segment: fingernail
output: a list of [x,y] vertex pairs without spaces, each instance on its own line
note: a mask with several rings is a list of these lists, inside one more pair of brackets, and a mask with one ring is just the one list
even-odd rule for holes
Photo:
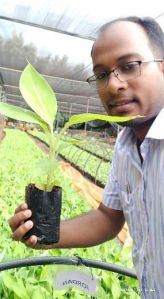
[[32,211],[28,210],[26,212],[26,217],[31,217],[31,212]]
[[33,222],[31,221],[29,221],[25,223],[26,228],[30,229],[31,228],[33,227]]

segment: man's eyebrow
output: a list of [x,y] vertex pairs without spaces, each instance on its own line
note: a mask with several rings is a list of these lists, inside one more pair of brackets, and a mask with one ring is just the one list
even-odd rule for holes
[[[119,57],[116,61],[116,63],[120,63],[122,61],[129,59],[141,59],[141,57],[138,53],[132,52],[133,53],[128,53]],[[102,64],[97,64],[93,67],[93,71],[94,71],[98,68],[104,67],[106,65]]]
[[97,64],[93,67],[93,71],[95,71],[95,69],[105,66],[102,64]]
[[134,53],[128,53],[119,57],[117,60],[117,62],[119,62],[123,60],[130,59],[141,59],[141,57],[138,53],[132,52]]

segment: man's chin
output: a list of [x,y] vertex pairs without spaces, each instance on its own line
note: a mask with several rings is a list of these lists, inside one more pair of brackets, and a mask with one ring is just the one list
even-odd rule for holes
[[137,118],[126,122],[118,123],[118,125],[121,125],[123,127],[130,127],[135,129],[139,129],[144,128],[148,126],[151,126],[154,121],[156,117],[157,116],[153,116],[148,118],[146,117],[139,117]]

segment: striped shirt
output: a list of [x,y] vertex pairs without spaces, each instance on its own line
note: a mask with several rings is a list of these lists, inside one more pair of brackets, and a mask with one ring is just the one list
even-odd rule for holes
[[151,299],[164,299],[164,107],[158,115],[153,123],[140,147],[143,163],[141,163],[137,148],[137,140],[131,128],[124,128],[119,135],[116,143],[110,176],[104,190],[103,203],[110,208],[123,211],[125,219],[127,222],[131,236],[133,240],[133,251],[132,255],[140,285],[141,297]]

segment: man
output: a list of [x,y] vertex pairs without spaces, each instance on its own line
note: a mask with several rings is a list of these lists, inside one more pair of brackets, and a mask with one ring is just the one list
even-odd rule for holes
[[[141,288],[142,298],[163,298],[164,288],[163,278],[164,274],[164,257],[163,253],[164,237],[164,132],[164,65],[163,61],[164,51],[164,35],[156,22],[151,18],[140,19],[136,17],[130,17],[122,19],[118,19],[103,26],[100,31],[99,35],[92,48],[92,55],[94,76],[90,77],[87,81],[97,88],[101,101],[108,114],[121,116],[134,115],[139,115],[143,116],[127,123],[125,127],[121,132],[117,140],[110,177],[105,187],[103,200],[98,209],[73,219],[61,223],[61,238],[59,243],[52,246],[45,246],[44,248],[86,247],[95,245],[114,238],[122,228],[126,219],[133,241],[133,260]],[[30,221],[24,222],[24,220],[31,216],[31,212],[24,204],[17,208],[16,213],[9,221],[13,234],[13,239],[22,241],[24,235],[34,224]],[[32,236],[25,243],[28,247],[39,248],[36,236]]]

